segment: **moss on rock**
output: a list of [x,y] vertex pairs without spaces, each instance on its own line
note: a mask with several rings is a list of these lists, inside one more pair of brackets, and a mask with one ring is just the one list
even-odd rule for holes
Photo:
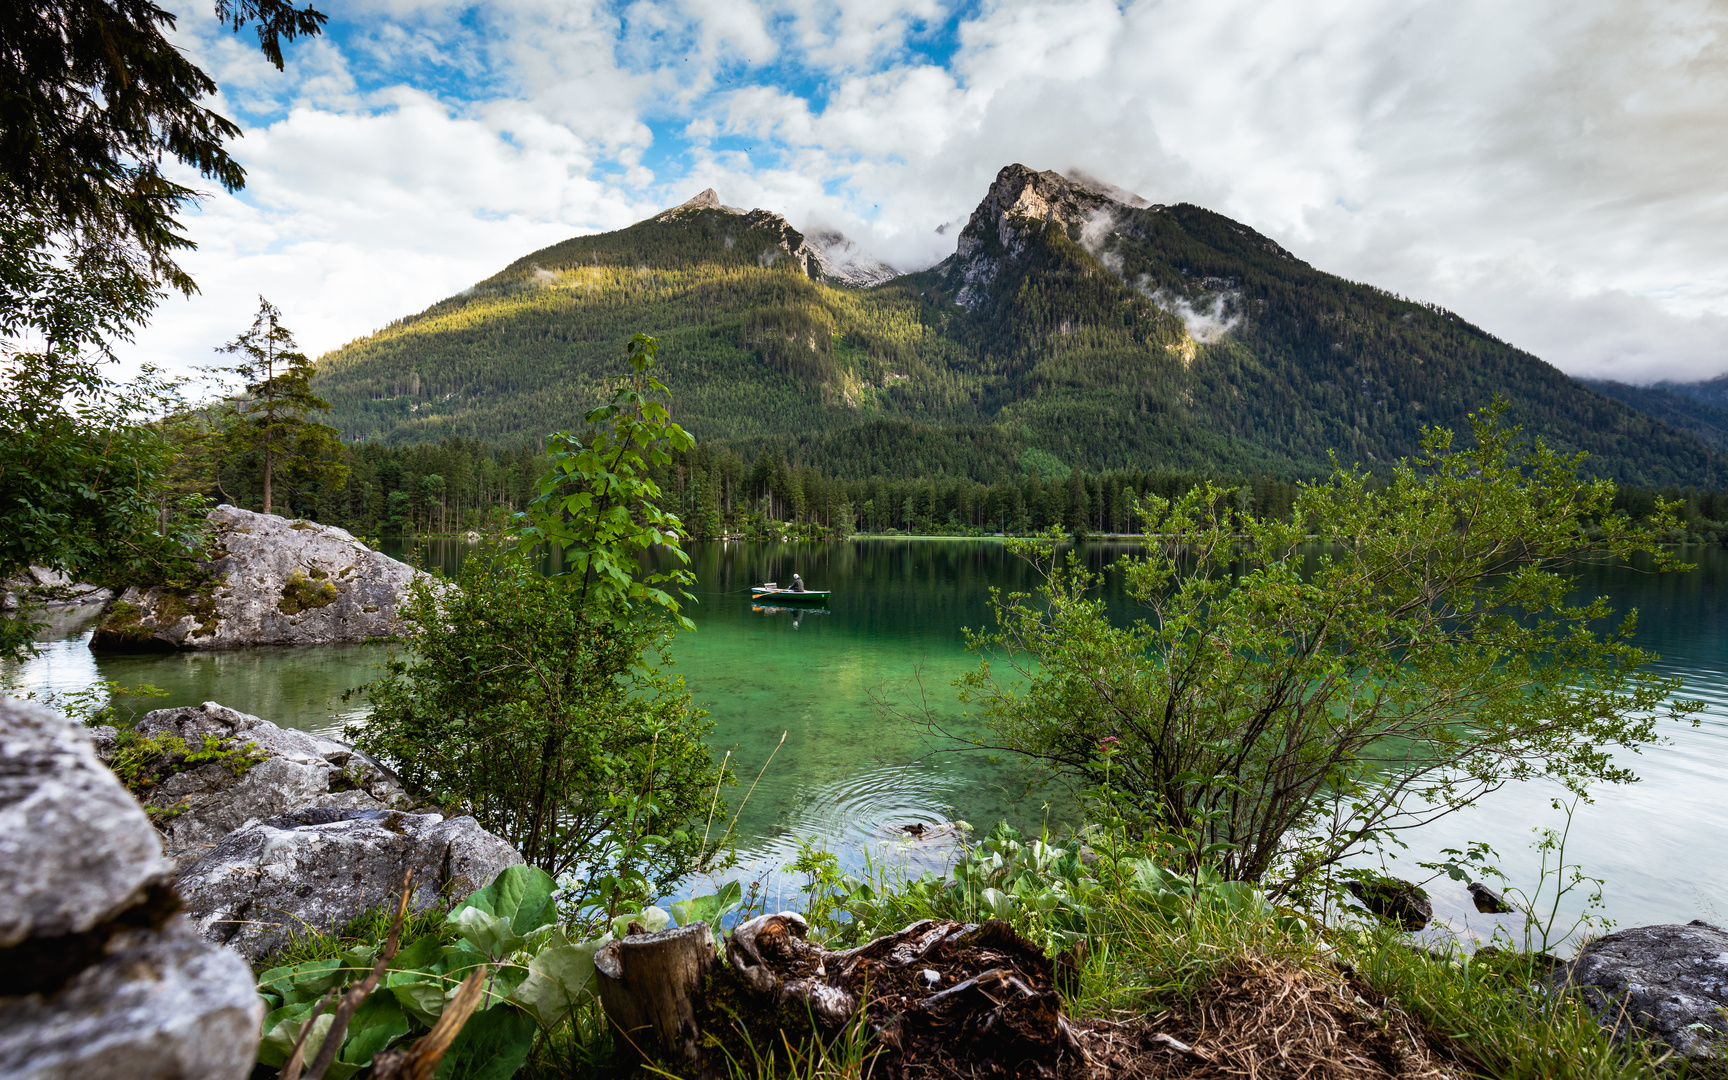
[[304,571],[296,569],[289,576],[282,589],[282,599],[277,603],[278,610],[287,615],[295,615],[307,610],[323,607],[335,602],[338,597],[338,592],[334,584],[327,579],[314,582]]

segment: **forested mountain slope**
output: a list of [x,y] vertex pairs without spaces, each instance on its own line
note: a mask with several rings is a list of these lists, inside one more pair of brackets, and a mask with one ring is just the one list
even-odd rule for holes
[[[1691,433],[1717,450],[1728,450],[1728,407],[1722,404],[1713,404],[1709,398],[1689,391],[1696,387],[1710,388],[1710,383],[1686,384],[1658,383],[1652,386],[1638,386],[1607,380],[1586,380],[1591,387],[1673,427]],[[1728,404],[1728,394],[1722,400]],[[1716,381],[1728,383],[1727,379]]]
[[347,435],[401,442],[464,436],[515,444],[576,423],[619,367],[623,342],[637,330],[657,334],[677,416],[699,439],[748,449],[775,444],[791,458],[838,476],[968,475],[984,481],[1029,470],[1155,467],[1298,475],[1324,469],[1328,451],[1371,466],[1413,452],[1423,423],[1463,427],[1466,412],[1504,395],[1515,420],[1560,448],[1590,450],[1594,472],[1644,484],[1723,482],[1704,443],[1603,395],[1448,313],[1317,271],[1249,228],[1194,205],[1154,206],[1125,193],[1014,165],[1001,171],[944,264],[864,289],[848,284],[886,277],[885,268],[837,265],[838,237],[816,246],[774,213],[726,209],[712,193],[616,233],[577,238],[525,257],[473,288],[323,358],[317,389],[336,404],[333,422]]

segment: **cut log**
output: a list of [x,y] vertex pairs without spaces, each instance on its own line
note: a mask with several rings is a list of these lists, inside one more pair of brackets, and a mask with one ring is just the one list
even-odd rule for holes
[[717,959],[709,925],[699,922],[654,933],[634,934],[607,944],[595,953],[596,983],[604,1010],[621,1035],[645,1058],[652,1060],[655,1048],[668,1059],[697,1062],[700,1056],[700,1034],[696,1019],[696,1004],[704,978]]

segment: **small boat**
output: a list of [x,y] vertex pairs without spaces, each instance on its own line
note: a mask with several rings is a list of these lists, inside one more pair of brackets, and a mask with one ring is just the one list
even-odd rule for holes
[[775,582],[767,582],[752,588],[751,595],[753,601],[770,601],[775,604],[825,604],[830,596],[830,590],[797,590],[787,587],[781,587]]

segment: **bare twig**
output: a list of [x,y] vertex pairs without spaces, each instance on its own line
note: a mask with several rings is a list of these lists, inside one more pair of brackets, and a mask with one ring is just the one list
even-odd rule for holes
[[430,1032],[408,1049],[381,1052],[374,1057],[372,1064],[372,1080],[430,1080],[443,1057],[483,997],[488,967],[482,963],[464,980]]

